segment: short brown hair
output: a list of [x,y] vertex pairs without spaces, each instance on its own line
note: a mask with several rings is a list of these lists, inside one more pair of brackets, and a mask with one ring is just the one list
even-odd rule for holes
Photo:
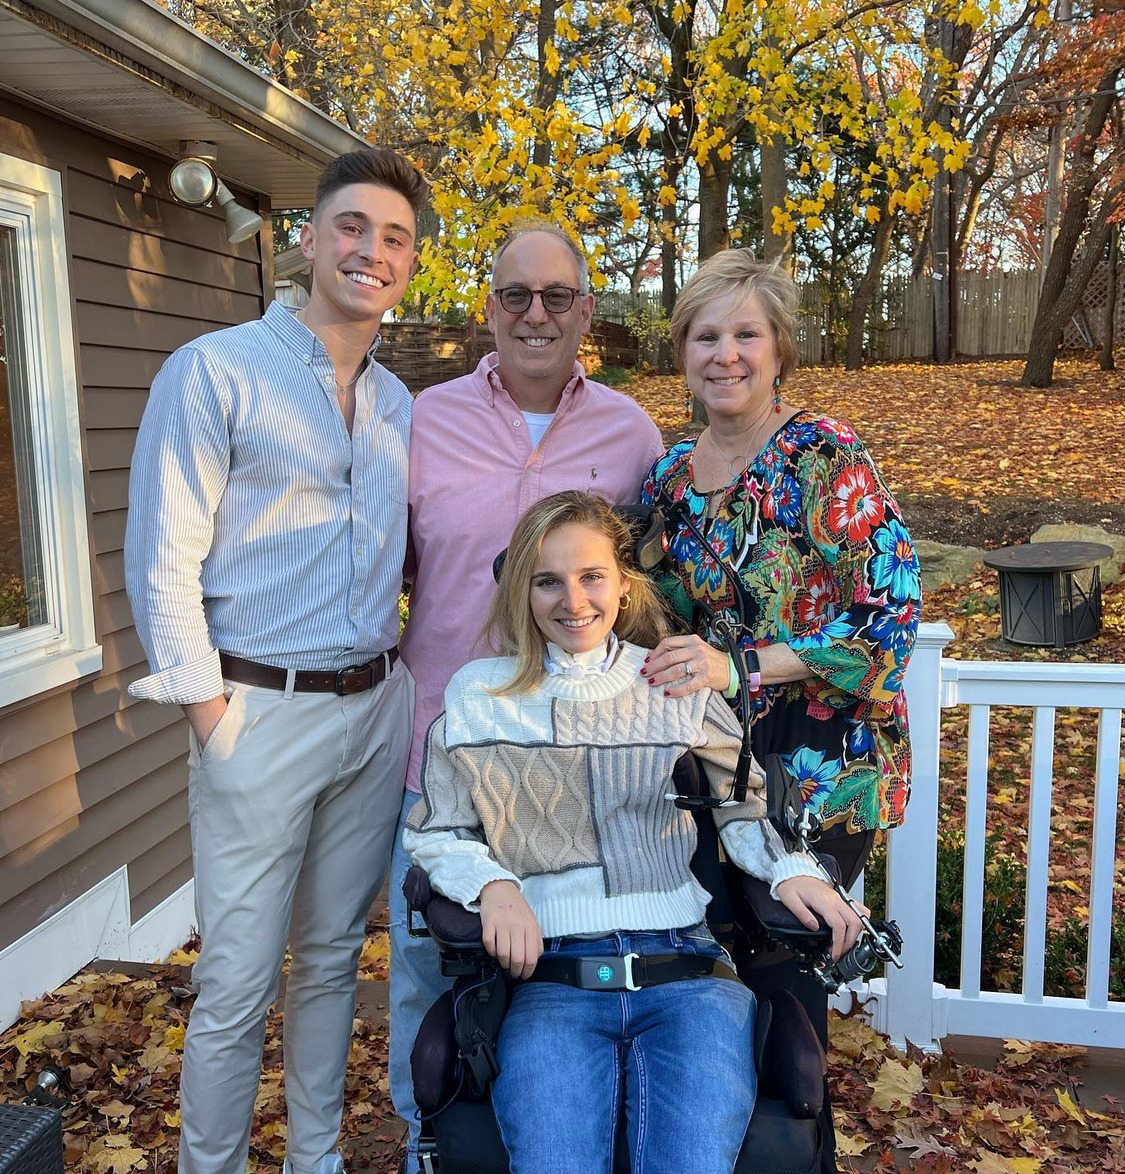
[[341,155],[327,165],[319,177],[315,198],[315,206],[319,206],[339,189],[352,184],[363,183],[386,187],[402,195],[411,206],[417,219],[428,205],[429,185],[421,171],[402,155],[387,147],[376,147]]
[[619,614],[613,627],[619,638],[652,648],[669,631],[665,609],[650,579],[634,565],[632,555],[634,540],[629,524],[602,497],[578,491],[564,491],[540,500],[527,509],[518,522],[509,545],[485,629],[488,641],[495,652],[517,658],[515,678],[496,692],[503,694],[527,692],[537,686],[545,674],[543,659],[547,646],[531,611],[530,596],[532,573],[547,535],[567,524],[580,524],[608,538],[614,551],[618,570],[626,584],[629,603]]
[[711,301],[734,294],[741,298],[756,295],[773,330],[781,365],[781,377],[783,382],[797,365],[797,345],[796,341],[798,296],[795,284],[779,263],[761,262],[747,249],[729,249],[714,255],[701,264],[678,295],[670,320],[669,327],[677,366],[683,371],[683,350],[692,321],[700,309]]

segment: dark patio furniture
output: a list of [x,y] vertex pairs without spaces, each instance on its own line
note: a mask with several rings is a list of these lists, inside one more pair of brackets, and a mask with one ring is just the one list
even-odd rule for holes
[[64,1166],[61,1115],[57,1109],[33,1105],[0,1103],[0,1174],[62,1174]]
[[1001,626],[1003,638],[1013,643],[1059,648],[1091,639],[1100,632],[1102,617],[1099,563],[1114,553],[1109,545],[1090,542],[1044,542],[1005,547],[985,555],[983,563],[999,572]]

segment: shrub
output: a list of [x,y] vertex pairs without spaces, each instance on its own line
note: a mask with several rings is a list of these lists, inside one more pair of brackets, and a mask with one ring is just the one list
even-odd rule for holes
[[[982,928],[981,987],[1006,992],[1018,991],[1022,980],[1022,954],[1024,931],[1025,866],[1002,849],[999,833],[991,833],[985,840],[985,877]],[[961,936],[963,905],[964,834],[938,834],[934,980],[950,988],[960,988]],[[1072,913],[1059,930],[1048,929],[1046,940],[1044,994],[1084,998],[1088,919]],[[877,917],[885,915],[885,841],[874,850],[865,873],[865,902]],[[1112,924],[1110,951],[1110,996],[1125,1000],[1125,918],[1117,917]]]

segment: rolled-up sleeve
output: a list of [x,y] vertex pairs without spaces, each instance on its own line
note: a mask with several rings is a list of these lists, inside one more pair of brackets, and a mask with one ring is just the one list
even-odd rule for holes
[[171,356],[156,377],[141,424],[131,469],[125,555],[126,585],[139,637],[153,671],[129,685],[132,696],[161,702],[185,704],[209,700],[224,691],[218,653],[210,640],[204,611],[201,580],[202,564],[212,546],[215,513],[225,488],[229,469],[231,400],[229,386],[216,376],[197,351],[187,346]]

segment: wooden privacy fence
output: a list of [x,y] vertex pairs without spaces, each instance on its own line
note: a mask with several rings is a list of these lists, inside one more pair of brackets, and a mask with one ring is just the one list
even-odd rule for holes
[[[960,272],[956,280],[957,354],[977,356],[1019,354],[1027,352],[1038,299],[1040,276],[1035,270],[993,274]],[[928,274],[917,278],[908,275],[885,279],[869,321],[866,343],[867,357],[874,360],[928,359],[933,357],[934,278]],[[798,337],[800,362],[804,365],[818,365],[838,361],[845,339],[837,332],[837,356],[832,356],[827,288],[818,282],[800,283],[801,313]]]

